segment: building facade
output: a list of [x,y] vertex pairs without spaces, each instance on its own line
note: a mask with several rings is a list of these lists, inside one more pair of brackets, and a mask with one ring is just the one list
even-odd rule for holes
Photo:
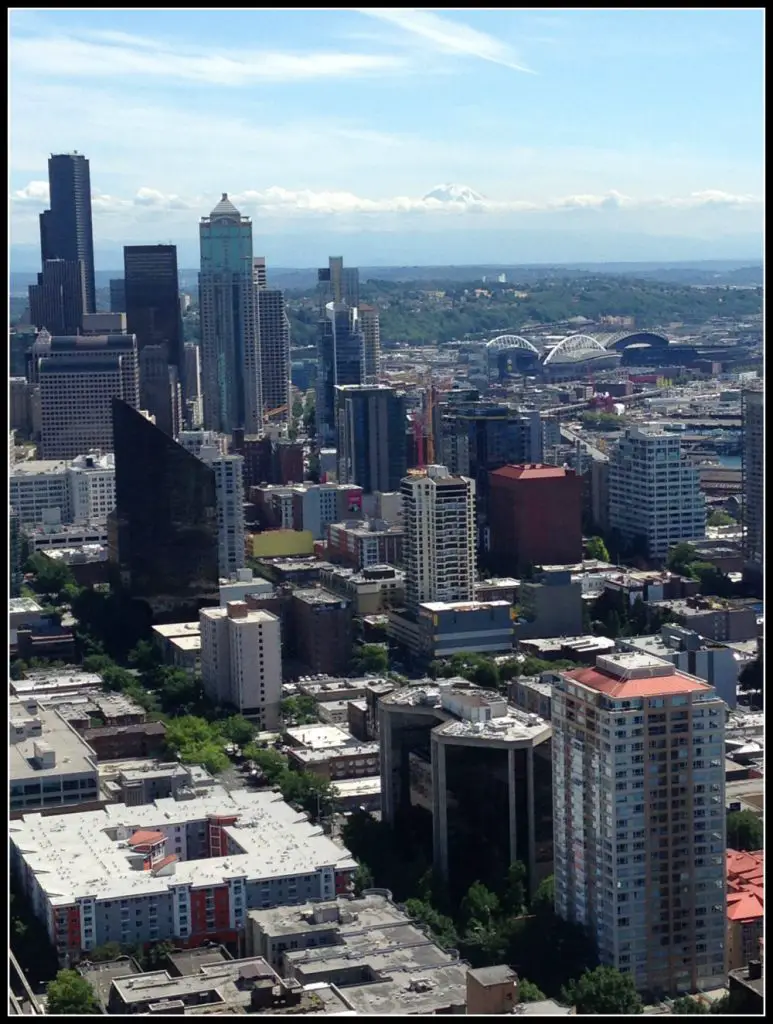
[[214,471],[218,517],[218,560],[220,576],[227,577],[245,566],[245,533],[244,510],[243,459],[240,455],[223,455],[216,446],[203,446],[198,457]]
[[463,476],[452,476],[444,466],[430,466],[423,472],[417,472],[403,479],[400,490],[403,496],[404,535],[403,556],[406,575],[406,606],[414,614],[421,603],[437,601],[448,602],[473,601],[476,574],[475,523],[475,483]]
[[502,467],[490,473],[489,496],[490,554],[498,572],[507,572],[516,575],[527,566],[574,564],[582,560],[582,479],[573,471],[559,467],[533,464]]
[[630,975],[638,990],[659,995],[707,991],[726,984],[724,706],[712,687],[659,659],[637,653],[599,657],[595,667],[559,673],[552,694],[555,910],[560,917],[587,926],[596,938],[601,962]]
[[170,610],[180,605],[197,607],[203,602],[218,602],[218,526],[215,472],[155,426],[139,412],[123,402],[115,401],[113,408],[113,424],[116,484],[116,507],[107,533],[112,534],[110,558],[122,584],[133,596],[144,599],[154,611]]
[[72,264],[83,263],[84,299],[84,313],[96,312],[90,175],[89,162],[82,154],[76,153],[51,155],[48,162],[50,208],[40,215],[41,256],[43,265],[50,260],[63,260]]
[[261,365],[262,395],[265,416],[273,413],[272,422],[287,422],[290,418],[290,330],[283,291],[263,287],[257,291],[257,310]]
[[282,676],[280,623],[277,616],[265,610],[251,610],[243,601],[230,601],[225,608],[205,608],[200,611],[201,662],[202,681],[207,694],[218,704],[231,704],[242,714],[256,718],[262,730],[273,730],[279,728]]
[[362,383],[362,359],[363,337],[360,329],[358,308],[341,301],[329,302],[324,308],[320,331],[316,392],[316,428],[321,444],[334,443],[336,439],[336,408],[335,387],[339,385],[358,385]]
[[175,437],[182,428],[183,410],[182,394],[177,367],[169,361],[169,352],[167,344],[147,344],[139,353],[140,397],[140,407],[150,413],[154,418],[156,425],[171,437]]
[[375,306],[360,304],[358,308],[363,341],[362,356],[362,380],[364,384],[378,384],[380,379],[381,359],[379,310]]
[[110,299],[110,313],[126,313],[126,295],[124,278],[118,279],[111,279],[109,283]]
[[338,479],[340,484],[349,483],[358,484],[366,494],[398,491],[407,470],[405,397],[391,388],[374,385],[338,385],[335,389],[336,419],[338,438]]
[[128,331],[136,336],[140,355],[146,346],[166,346],[167,362],[176,368],[178,379],[183,377],[183,334],[180,310],[177,256],[176,245],[160,245],[124,246],[124,297]]
[[682,454],[680,436],[652,427],[634,427],[627,430],[610,455],[609,470],[609,527],[618,530],[624,541],[642,540],[651,559],[664,560],[670,548],[682,541],[698,540],[705,537],[706,514],[705,499],[701,491],[699,468]]
[[67,336],[80,333],[83,323],[85,301],[85,275],[83,262],[56,259],[44,261],[42,273],[38,274],[37,284],[29,286],[30,322],[39,329],[44,329],[53,335]]
[[136,341],[132,335],[104,335],[89,337],[61,337],[40,336],[32,347],[31,370],[40,389],[41,434],[39,452],[43,459],[70,458],[94,450],[111,451],[113,447],[111,409],[112,399],[118,399],[136,408],[139,400],[139,386]]
[[244,428],[249,434],[256,434],[261,430],[263,405],[260,372],[261,368],[256,295],[253,273],[252,220],[242,216],[225,194],[208,217],[202,217],[200,227],[201,270],[199,275],[202,381],[205,428],[229,434],[236,428]]
[[744,543],[744,554],[748,563],[758,571],[762,570],[764,545],[764,393],[761,389],[747,389],[742,392],[742,427],[743,431],[742,472]]

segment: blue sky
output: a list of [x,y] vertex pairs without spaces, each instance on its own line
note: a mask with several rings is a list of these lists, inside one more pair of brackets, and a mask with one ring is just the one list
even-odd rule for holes
[[566,259],[564,239],[609,240],[609,259],[619,259],[615,237],[686,238],[705,243],[708,256],[741,255],[728,250],[749,241],[747,256],[756,254],[761,227],[763,124],[763,16],[760,10],[609,11],[392,9],[224,11],[139,11],[17,10],[11,13],[11,174],[12,241],[37,245],[37,214],[45,204],[47,154],[77,149],[91,158],[96,250],[134,241],[174,241],[195,248],[197,219],[227,190],[266,239],[291,239],[301,266],[304,238],[314,247],[337,234],[357,249],[378,249],[380,238],[435,238],[438,251],[465,252],[465,237],[491,238],[492,259],[505,259],[503,232],[556,237],[556,260]]

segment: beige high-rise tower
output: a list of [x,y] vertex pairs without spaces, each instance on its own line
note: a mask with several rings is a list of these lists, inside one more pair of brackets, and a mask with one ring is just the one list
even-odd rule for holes
[[380,332],[379,311],[375,306],[360,304],[359,309],[360,328],[363,337],[362,358],[362,384],[375,384],[379,383],[381,354],[380,345]]

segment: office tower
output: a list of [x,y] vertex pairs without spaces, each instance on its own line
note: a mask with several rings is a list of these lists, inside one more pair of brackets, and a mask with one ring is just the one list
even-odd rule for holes
[[22,566],[21,524],[19,513],[11,506],[9,512],[9,570],[10,598],[20,597],[23,579]]
[[179,433],[176,439],[179,444],[196,457],[200,457],[202,450],[206,447],[215,448],[221,456],[228,455],[228,442],[226,436],[213,431],[199,430],[186,430]]
[[574,471],[559,467],[534,464],[506,466],[489,473],[489,546],[491,561],[504,573],[518,573],[527,565],[558,565],[573,564],[582,561],[582,479]]
[[215,478],[218,524],[218,560],[220,576],[227,577],[245,566],[245,531],[244,508],[243,458],[239,455],[223,455],[216,445],[204,445],[197,456],[214,471]]
[[267,279],[266,262],[265,257],[253,257],[253,279],[254,285],[257,291],[261,291],[267,288]]
[[149,344],[139,351],[140,407],[153,415],[157,426],[173,438],[180,432],[182,425],[182,392],[178,376],[177,367],[169,361],[169,354],[166,344]]
[[66,473],[69,503],[69,517],[73,523],[92,523],[105,524],[109,515],[115,507],[115,461],[113,453],[93,452],[76,457],[67,468]]
[[261,367],[262,393],[265,416],[275,413],[271,418],[273,422],[287,422],[290,418],[290,332],[283,291],[263,288],[257,291],[257,309]]
[[262,426],[262,403],[256,293],[253,275],[252,226],[250,219],[242,216],[225,194],[210,215],[201,219],[200,230],[201,268],[199,276],[202,378],[205,428],[230,434],[235,428],[244,428],[248,434],[258,434]]
[[126,296],[125,281],[122,277],[121,279],[111,279],[109,283],[110,297],[110,311],[113,313],[126,313]]
[[743,431],[742,468],[744,555],[750,566],[761,572],[763,563],[764,541],[764,528],[763,505],[764,483],[763,441],[764,431],[764,393],[761,386],[754,389],[747,388],[742,391],[742,427]]
[[394,825],[408,808],[423,807],[432,814],[434,868],[460,892],[478,879],[492,888],[506,875],[511,863],[517,860],[526,865],[530,893],[552,872],[552,834],[551,727],[548,721],[510,706],[504,696],[458,680],[439,681],[434,684],[397,688],[377,701],[383,820]]
[[33,378],[40,388],[41,425],[40,456],[45,459],[70,458],[97,449],[103,451],[113,451],[111,403],[117,397],[136,409],[139,399],[136,341],[132,335],[108,335],[92,337],[69,337],[53,338],[42,334],[33,345],[30,365]]
[[68,261],[61,259],[52,259],[43,263],[43,271],[37,275],[37,284],[28,287],[31,323],[39,329],[44,329],[54,335],[77,335],[81,330],[84,316],[85,296],[85,282],[84,265],[82,261]]
[[32,434],[32,417],[30,395],[32,386],[25,377],[13,377],[9,379],[9,427],[17,432],[20,437],[27,439]]
[[82,154],[76,153],[52,155],[48,161],[50,208],[40,215],[41,252],[43,267],[49,260],[63,260],[73,264],[83,262],[84,292],[85,297],[84,312],[95,313],[95,284],[89,161]]
[[398,491],[407,471],[406,452],[406,416],[405,397],[388,387],[360,385],[343,385],[335,387],[336,418],[338,433],[338,483],[353,483],[359,485],[365,493]]
[[361,374],[363,383],[374,384],[379,383],[381,354],[380,347],[380,332],[379,311],[375,306],[360,304],[358,308],[363,339],[362,356],[362,369]]
[[555,912],[561,917],[588,927],[597,943],[600,961],[632,976],[638,990],[658,996],[707,991],[725,985],[726,857],[724,738],[726,708],[711,686],[648,654],[615,654],[597,658],[595,667],[559,673],[552,692]]
[[[475,479],[479,551],[487,550],[489,543],[489,472],[509,464],[541,463],[543,459],[542,430],[541,416],[537,410],[521,411],[502,405],[466,399],[465,392],[445,394],[437,406],[441,415],[432,417],[437,457],[453,472]],[[436,425],[439,417],[439,430]]]
[[188,426],[195,428],[201,425],[202,420],[201,375],[200,350],[198,345],[192,342],[186,342],[184,346],[183,385],[183,392],[185,396],[185,421]]
[[331,302],[342,302],[352,307],[357,307],[359,303],[359,270],[355,268],[344,268],[342,257],[330,257],[328,267],[318,269],[318,298],[320,314],[320,319],[324,318],[325,307]]
[[476,572],[475,533],[475,484],[471,479],[451,475],[444,466],[428,466],[425,471],[412,473],[400,483],[403,499],[404,537],[403,556],[406,575],[406,607],[415,614],[419,605],[426,602],[446,602],[473,601]]
[[335,407],[335,387],[339,385],[355,385],[361,383],[363,338],[360,331],[357,308],[342,302],[330,302],[324,308],[324,318],[321,322],[318,355],[316,414],[317,435],[321,443],[334,443],[336,438]]
[[113,401],[116,507],[108,526],[111,560],[115,576],[131,595],[146,601],[154,613],[168,613],[180,606],[199,608],[202,603],[218,603],[218,528],[215,475],[211,467],[207,466],[124,401]]
[[249,608],[244,601],[229,601],[226,607],[201,609],[199,617],[201,641],[201,672],[204,689],[212,701],[220,705],[231,704],[240,713],[256,719],[261,730],[279,729],[282,677],[280,622],[277,616],[266,610]]
[[585,631],[583,627],[583,602],[581,578],[573,578],[570,569],[552,567],[537,573],[534,579],[521,581],[518,596],[519,614],[517,634],[519,640],[541,638],[581,636]]
[[122,312],[113,313],[109,312],[100,312],[91,314],[85,313],[82,320],[82,334],[87,335],[116,334],[126,333],[126,314]]
[[628,429],[611,453],[609,465],[609,527],[618,530],[623,541],[643,543],[650,559],[664,560],[671,547],[682,541],[692,541],[705,537],[706,508],[704,496],[700,488],[699,468],[682,453],[680,437],[658,428],[643,426]]
[[177,368],[178,379],[182,379],[183,349],[183,335],[179,299],[177,252],[175,245],[124,246],[124,283],[128,332],[136,334],[139,353],[147,346],[166,345],[169,363]]

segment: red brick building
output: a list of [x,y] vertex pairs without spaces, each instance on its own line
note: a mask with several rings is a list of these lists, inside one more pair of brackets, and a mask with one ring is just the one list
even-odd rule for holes
[[540,464],[507,465],[489,473],[489,501],[490,549],[492,560],[500,574],[511,573],[516,574],[526,566],[577,564],[582,560],[582,479],[573,470]]

